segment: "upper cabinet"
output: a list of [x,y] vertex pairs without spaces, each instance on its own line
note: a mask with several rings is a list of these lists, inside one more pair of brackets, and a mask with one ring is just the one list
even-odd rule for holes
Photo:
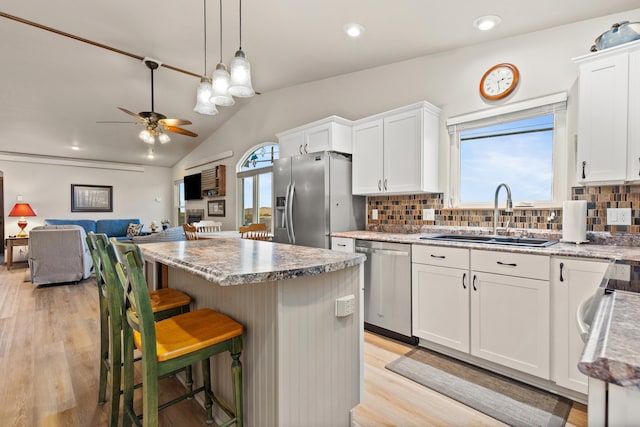
[[366,195],[411,193],[420,192],[439,192],[438,177],[438,150],[440,109],[424,101],[422,102],[359,120],[354,123],[352,135],[353,145],[352,189],[354,194]]
[[226,196],[226,165],[218,165],[211,169],[201,171],[201,186],[202,196],[206,197],[215,196]]
[[337,116],[333,116],[277,134],[279,145],[279,155],[281,158],[310,153],[328,151],[333,151],[350,154],[352,152],[351,133],[351,126],[352,122]]
[[580,67],[577,163],[578,182],[585,184],[594,183],[617,183],[640,180],[640,125],[637,119],[640,113],[640,42],[634,42],[573,59]]

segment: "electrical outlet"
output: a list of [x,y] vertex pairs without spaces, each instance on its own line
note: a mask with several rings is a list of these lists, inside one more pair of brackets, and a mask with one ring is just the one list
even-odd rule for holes
[[378,218],[378,211],[377,209],[373,209],[372,212],[372,220],[377,220]]
[[426,221],[435,221],[435,210],[433,209],[423,209],[422,218]]
[[607,225],[631,225],[631,208],[607,208]]
[[609,271],[610,275],[609,278],[614,280],[629,281],[630,279],[630,265],[620,264],[614,264]]
[[349,296],[342,297],[335,300],[335,313],[336,317],[343,317],[351,315],[355,312],[355,295],[347,295]]

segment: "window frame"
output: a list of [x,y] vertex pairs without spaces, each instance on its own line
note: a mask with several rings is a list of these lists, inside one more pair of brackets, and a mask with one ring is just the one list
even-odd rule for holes
[[259,194],[260,188],[259,175],[266,173],[271,173],[272,179],[271,199],[272,213],[273,215],[273,206],[275,206],[275,201],[273,181],[273,164],[264,167],[242,171],[242,166],[247,158],[253,153],[263,147],[277,145],[279,154],[279,144],[276,142],[264,142],[249,149],[241,156],[239,161],[236,166],[237,186],[237,197],[238,203],[236,204],[237,208],[236,216],[239,224],[243,226],[244,220],[244,211],[243,207],[244,197],[244,187],[242,183],[243,178],[253,177],[253,193],[252,198],[254,207],[253,222],[259,222]]
[[[449,183],[445,197],[446,207],[453,208],[478,209],[494,208],[493,200],[484,202],[460,203],[460,133],[466,130],[489,126],[501,123],[520,120],[546,114],[553,114],[554,118],[552,166],[553,173],[552,190],[552,201],[534,201],[533,206],[525,207],[541,208],[562,206],[562,202],[566,199],[569,193],[569,171],[574,170],[568,166],[568,147],[566,102],[567,98],[566,92],[555,94],[520,102],[487,109],[477,112],[449,118],[446,123],[449,135]],[[514,207],[518,207],[520,200],[514,200]]]

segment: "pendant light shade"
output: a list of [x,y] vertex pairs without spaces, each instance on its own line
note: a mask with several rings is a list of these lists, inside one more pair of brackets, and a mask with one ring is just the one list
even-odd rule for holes
[[[211,100],[212,90],[212,86],[211,79],[206,76],[206,0],[203,1],[204,13],[204,66],[205,70],[197,89],[197,93],[196,104],[194,108],[194,111],[200,114],[207,115],[214,115],[218,113],[217,109]],[[169,142],[160,140],[161,143]]]
[[251,97],[256,94],[252,87],[251,78],[251,71],[250,64],[241,48],[236,53],[230,65],[230,84],[229,91],[233,96],[242,97]]
[[239,3],[239,48],[236,52],[234,57],[230,64],[230,82],[229,91],[231,95],[239,97],[252,97],[256,92],[252,89],[250,64],[245,54],[242,49],[242,1],[240,0]]
[[200,114],[207,115],[214,115],[218,113],[215,104],[211,101],[212,89],[212,85],[211,80],[208,76],[203,76],[198,86],[197,91],[197,101],[195,106],[194,111]]
[[214,104],[221,106],[231,106],[235,104],[235,101],[229,92],[230,76],[224,64],[221,62],[218,63],[214,72],[213,73],[213,81],[212,85],[213,89],[211,99]]

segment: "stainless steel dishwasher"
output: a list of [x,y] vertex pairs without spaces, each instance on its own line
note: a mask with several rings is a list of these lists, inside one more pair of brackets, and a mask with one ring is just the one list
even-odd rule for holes
[[382,333],[389,331],[411,338],[411,245],[363,240],[355,240],[355,251],[366,254],[367,259],[364,265],[364,314],[365,328]]

